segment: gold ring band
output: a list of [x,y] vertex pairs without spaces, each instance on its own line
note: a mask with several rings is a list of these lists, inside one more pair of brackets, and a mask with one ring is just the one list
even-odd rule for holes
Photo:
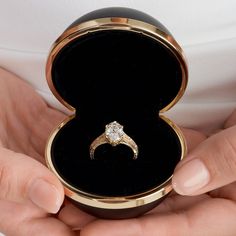
[[105,127],[105,132],[94,140],[91,144],[90,147],[90,158],[93,159],[94,159],[94,154],[97,147],[99,146],[107,143],[113,146],[118,146],[116,145],[122,144],[127,146],[131,148],[133,152],[133,159],[137,159],[138,155],[138,147],[137,145],[132,138],[129,137],[123,130],[123,126],[118,123],[118,122],[115,121],[110,123]]

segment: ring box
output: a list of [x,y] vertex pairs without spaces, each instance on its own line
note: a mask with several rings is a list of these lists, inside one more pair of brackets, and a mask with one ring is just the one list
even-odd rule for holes
[[[48,168],[56,175],[63,184],[67,198],[81,209],[89,213],[102,218],[119,219],[134,217],[141,215],[158,205],[172,191],[171,180],[175,166],[186,155],[186,145],[180,130],[173,122],[163,116],[163,113],[175,105],[182,96],[186,88],[188,75],[186,62],[181,48],[170,33],[160,22],[148,15],[136,10],[125,8],[106,8],[91,12],[81,17],[66,29],[54,44],[49,54],[46,67],[46,76],[50,89],[60,102],[73,111],[73,115],[57,126],[49,138],[46,148],[46,160]],[[100,135],[104,132],[106,124],[116,121],[123,125],[125,133],[129,135],[136,143],[139,149],[137,160],[132,159],[132,149],[124,145],[118,145],[114,147],[109,144],[100,145],[96,150],[95,157],[92,161],[89,154],[90,144]]]

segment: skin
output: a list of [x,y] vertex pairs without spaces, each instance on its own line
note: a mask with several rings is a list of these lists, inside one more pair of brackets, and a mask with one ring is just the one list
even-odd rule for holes
[[[0,70],[0,164],[0,231],[9,236],[22,235],[69,235],[77,235],[67,225],[52,215],[47,211],[35,205],[28,197],[28,189],[29,183],[38,178],[43,179],[53,184],[59,193],[59,204],[62,204],[64,197],[63,188],[60,183],[44,165],[44,161],[43,157],[46,140],[55,125],[66,117],[61,113],[47,106],[45,102],[36,94],[30,86],[15,76],[1,69]],[[48,203],[54,201],[48,195]]]
[[[64,119],[65,115],[47,105],[43,100],[30,86],[14,75],[0,68],[0,190],[0,231],[9,236],[33,235],[37,236],[44,235],[52,235],[65,236],[70,235],[93,236],[150,236],[154,235],[171,236],[206,235],[223,236],[235,235],[236,229],[236,182],[236,113],[232,114],[220,131],[210,137],[194,130],[182,129],[186,138],[189,151],[188,157],[177,165],[173,179],[173,185],[176,191],[180,192],[178,186],[178,175],[185,171],[188,162],[197,159],[202,161],[209,172],[209,182],[204,186],[187,194],[182,192],[182,196],[174,192],[161,204],[153,210],[145,215],[135,219],[119,220],[105,220],[97,219],[79,210],[69,203],[62,204],[64,199],[63,187],[52,173],[44,166],[44,151],[47,138],[54,127]],[[51,194],[41,196],[47,200],[45,205],[35,204],[30,197],[30,186],[36,179],[42,179],[53,185],[57,193],[57,206],[49,208],[56,202]],[[61,205],[61,209],[58,214],[51,214],[56,212]]]

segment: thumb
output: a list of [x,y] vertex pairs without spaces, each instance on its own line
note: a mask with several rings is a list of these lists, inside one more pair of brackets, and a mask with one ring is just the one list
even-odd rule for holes
[[236,126],[225,130],[211,137],[203,142],[195,149],[190,153],[188,157],[178,164],[174,173],[172,180],[172,185],[176,192],[183,195],[195,195],[204,193],[223,186],[236,181]]
[[0,148],[0,200],[6,200],[23,203],[29,200],[39,207],[45,210],[50,213],[56,213],[59,209],[63,201],[64,197],[64,193],[63,188],[61,184],[57,179],[45,166],[33,159],[25,155],[13,152],[4,148]]

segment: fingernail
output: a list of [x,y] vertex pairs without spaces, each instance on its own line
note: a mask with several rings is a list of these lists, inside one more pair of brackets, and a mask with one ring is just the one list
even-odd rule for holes
[[195,159],[188,162],[179,168],[176,172],[173,177],[172,182],[173,187],[177,193],[184,195],[189,195],[194,193],[203,187],[207,185],[210,179],[210,175],[206,167],[202,161],[198,159]]
[[62,204],[62,200],[59,192],[55,186],[47,182],[42,179],[36,179],[32,184],[29,189],[29,197],[33,203],[50,213],[57,213],[60,208],[61,204]]

